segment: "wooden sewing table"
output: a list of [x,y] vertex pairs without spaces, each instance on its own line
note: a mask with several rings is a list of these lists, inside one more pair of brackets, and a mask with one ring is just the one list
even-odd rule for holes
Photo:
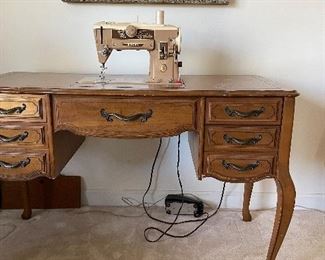
[[268,252],[267,259],[275,259],[287,231],[293,213],[295,200],[295,188],[289,172],[289,160],[295,98],[299,94],[293,90],[283,90],[270,81],[258,76],[184,76],[185,88],[153,88],[148,85],[143,86],[127,84],[119,87],[87,86],[75,83],[87,75],[48,73],[25,73],[17,72],[0,75],[0,180],[5,181],[15,180],[22,181],[25,188],[23,219],[31,218],[31,210],[28,195],[28,180],[41,176],[56,178],[87,136],[123,138],[148,138],[174,136],[189,131],[189,142],[198,179],[209,177],[228,182],[245,183],[243,206],[243,220],[251,221],[249,205],[254,182],[267,178],[273,178],[277,186],[278,200],[273,232]]

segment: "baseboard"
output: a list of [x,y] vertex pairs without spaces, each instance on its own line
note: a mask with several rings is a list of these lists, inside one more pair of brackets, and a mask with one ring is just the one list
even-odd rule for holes
[[[127,197],[135,199],[134,203],[142,201],[143,191],[133,190],[131,191],[115,192],[99,189],[89,189],[82,193],[82,205],[93,206],[101,206],[105,205],[116,206],[125,206],[126,204],[122,201],[122,197]],[[276,193],[270,192],[252,192],[251,209],[267,209],[276,207],[277,198]],[[314,194],[297,194],[296,201],[296,205],[325,211],[325,194],[316,193]],[[225,192],[224,199],[222,206],[224,208],[242,208],[242,192],[233,192],[229,193]],[[214,208],[220,199],[220,192],[192,192]],[[177,191],[157,191],[147,195],[146,201],[150,203],[157,201],[162,198],[171,193],[180,193]],[[163,205],[163,200],[157,204],[159,205]]]

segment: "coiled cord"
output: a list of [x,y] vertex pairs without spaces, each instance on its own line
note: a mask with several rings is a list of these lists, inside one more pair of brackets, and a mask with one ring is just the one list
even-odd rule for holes
[[[145,202],[145,198],[149,191],[151,187],[156,163],[161,149],[162,143],[162,138],[160,138],[159,143],[154,159],[151,169],[149,183],[147,188],[142,198],[142,205],[145,212],[147,216],[153,220],[157,221],[164,224],[168,224],[170,226],[164,230],[154,227],[149,227],[144,230],[144,235],[145,239],[149,242],[156,242],[160,240],[163,236],[167,236],[175,238],[184,238],[189,236],[198,230],[208,219],[217,214],[221,206],[223,200],[225,189],[226,182],[224,182],[219,203],[217,207],[214,212],[211,214],[204,212],[205,218],[187,220],[178,222],[177,221],[180,215],[184,202],[182,199],[181,205],[176,215],[175,219],[171,222],[162,220],[152,216],[148,211]],[[196,222],[202,222],[191,231],[185,234],[181,235],[177,235],[169,233],[173,226],[175,225],[187,223],[193,223]],[[179,168],[180,164],[180,151],[181,137],[182,136],[178,135],[177,150],[177,158],[176,171],[177,177],[181,192],[182,198],[184,198],[184,194],[182,182],[180,176],[180,172]],[[147,233],[151,231],[156,231],[161,234],[155,239],[150,239]]]

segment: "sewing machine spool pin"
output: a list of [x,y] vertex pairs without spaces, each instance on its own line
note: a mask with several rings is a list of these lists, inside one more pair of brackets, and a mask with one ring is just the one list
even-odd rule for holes
[[164,11],[162,10],[158,10],[156,13],[156,23],[162,25],[164,24]]

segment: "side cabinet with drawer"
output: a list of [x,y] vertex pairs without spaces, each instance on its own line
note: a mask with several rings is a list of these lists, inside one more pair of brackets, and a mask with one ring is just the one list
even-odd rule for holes
[[50,116],[46,108],[49,104],[49,97],[45,95],[6,94],[0,94],[0,177],[6,180],[16,180],[31,179],[40,176],[46,176],[51,177],[50,166],[50,142],[51,132]]
[[263,97],[249,98],[208,98],[206,101],[206,116],[205,120],[204,169],[203,175],[216,178],[224,181],[239,182],[253,182],[264,178],[273,177],[275,173],[274,167],[277,151],[281,120],[282,108],[282,98]]

